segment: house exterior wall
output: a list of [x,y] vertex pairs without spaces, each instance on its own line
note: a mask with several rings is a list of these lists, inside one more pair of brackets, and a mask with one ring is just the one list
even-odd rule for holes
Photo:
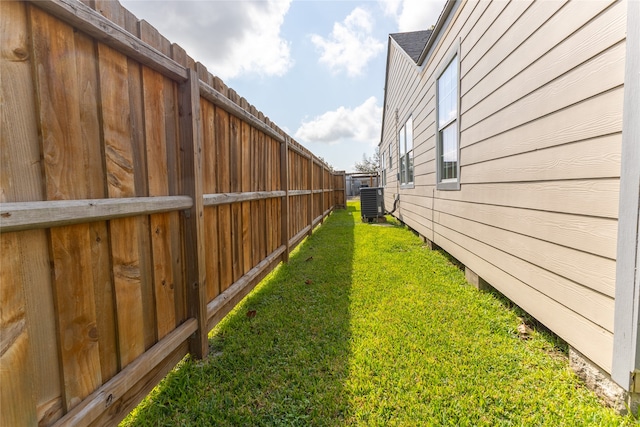
[[[400,204],[394,215],[429,240],[443,248],[608,373],[612,366],[617,227],[625,56],[626,2],[521,1],[513,2],[461,1],[454,6],[424,60],[417,66],[391,38],[389,46],[381,152],[393,154],[393,166],[387,169],[386,206],[391,206],[395,194],[400,193]],[[459,104],[460,190],[436,190],[436,73],[456,48],[460,62]],[[398,128],[412,115],[414,132],[414,184],[406,186],[398,185]]]

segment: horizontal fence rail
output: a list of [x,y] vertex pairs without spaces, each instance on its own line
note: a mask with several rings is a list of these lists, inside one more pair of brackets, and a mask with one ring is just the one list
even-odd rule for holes
[[194,204],[189,196],[165,196],[163,197],[147,197],[112,199],[66,200],[5,203],[0,204],[0,232],[4,233],[8,232],[76,224],[141,215],[147,215],[186,209],[190,208]]
[[113,0],[40,0],[0,2],[4,50],[8,53],[0,58],[3,102],[0,187],[0,329],[0,425],[116,425],[187,353],[199,359],[208,355],[207,333],[303,240],[333,209],[345,206],[345,173],[335,172],[182,50]]
[[264,191],[260,192],[236,193],[210,194],[204,194],[204,206],[212,206],[257,200],[261,200],[273,198],[279,198],[287,196],[287,191]]

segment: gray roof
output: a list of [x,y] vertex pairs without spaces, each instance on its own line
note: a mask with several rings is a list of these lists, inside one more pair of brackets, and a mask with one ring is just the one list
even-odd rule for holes
[[407,54],[417,63],[424,48],[433,30],[423,30],[421,31],[408,32],[389,34]]

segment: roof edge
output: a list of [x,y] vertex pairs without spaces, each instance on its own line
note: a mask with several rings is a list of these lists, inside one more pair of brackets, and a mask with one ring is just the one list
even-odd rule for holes
[[459,0],[448,0],[444,7],[423,50],[420,56],[416,62],[417,65],[422,65],[427,56],[429,51],[435,42],[440,32],[445,25],[449,15],[458,1]]

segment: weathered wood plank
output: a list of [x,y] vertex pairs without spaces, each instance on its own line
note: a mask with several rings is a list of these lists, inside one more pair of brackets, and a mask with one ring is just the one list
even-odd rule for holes
[[312,230],[318,225],[322,222],[323,217],[323,213],[313,219],[311,225]]
[[219,257],[218,216],[218,211],[216,206],[204,208],[205,238],[206,263],[207,283],[207,301],[211,301],[221,292],[220,287],[219,265],[218,267]]
[[[218,190],[222,192],[230,192],[229,143],[230,138],[229,131],[229,113],[220,108],[216,107],[215,112],[216,126],[215,124],[216,140],[216,155]],[[220,279],[221,290],[224,290],[233,283],[232,274],[232,254],[231,217],[231,206],[228,205],[218,206],[218,218],[220,223],[228,225],[218,229],[219,239],[219,257]]]
[[208,328],[211,329],[245,296],[249,293],[266,274],[273,269],[275,265],[279,262],[279,258],[285,250],[285,246],[280,246],[254,267],[207,305]]
[[295,196],[308,195],[312,194],[312,191],[310,190],[289,190],[288,193],[289,196]]
[[187,209],[191,207],[193,203],[189,196],[165,196],[163,197],[149,197],[98,199],[62,200],[4,203],[0,203],[0,232],[6,232],[55,227],[67,225],[129,217],[139,215],[145,215]]
[[[128,56],[127,62],[129,97],[130,132],[133,157],[134,180],[135,188],[135,195],[139,197],[145,197],[149,195],[147,172],[145,134],[142,70],[145,66]],[[124,8],[120,8],[120,13],[124,13],[123,18],[127,31],[139,38],[141,22],[131,13]],[[96,0],[98,8],[104,13],[105,8],[113,9],[116,4],[108,0]],[[151,271],[150,259],[142,259],[143,264],[149,261],[149,266],[143,266],[143,271]],[[105,15],[113,20],[115,11]],[[150,245],[149,238],[145,238],[143,245]],[[144,218],[144,228],[148,227],[148,218]]]
[[240,118],[244,121],[249,123],[253,127],[269,135],[279,141],[284,143],[284,137],[283,137],[260,120],[250,112],[242,108],[227,98],[226,94],[218,88],[214,88],[205,82],[200,82],[200,90],[201,96],[228,113]]
[[[280,166],[279,162],[280,156],[280,149],[281,143],[270,137],[270,146],[271,168],[270,174],[271,178],[271,186],[269,190],[274,191],[278,190],[280,178]],[[280,225],[281,225],[280,219],[281,211],[280,199],[273,199],[271,204],[272,206],[272,217],[270,230],[272,234],[272,245],[270,248],[270,252],[274,250],[281,245]]]
[[188,342],[181,342],[181,343],[161,361],[151,367],[152,368],[144,377],[134,384],[133,384],[124,392],[119,400],[110,405],[108,409],[102,412],[90,425],[91,427],[114,426],[119,424],[140,402],[143,397],[149,395],[158,383],[162,381],[188,353]]
[[321,181],[320,185],[321,193],[320,199],[321,197],[321,201],[320,205],[323,213],[327,208],[327,204],[325,198],[325,186],[325,182],[326,172],[324,168],[324,165],[321,165]]
[[[81,167],[89,156],[89,147],[83,143],[81,127],[76,124],[81,122],[80,111],[80,89],[78,85],[78,66],[74,56],[67,54],[76,50],[73,28],[37,9],[33,8],[30,16],[34,42],[33,59],[38,72],[36,76],[36,93],[39,106],[45,177],[45,191],[48,199],[64,199],[85,198],[89,192],[86,169]],[[92,270],[81,266],[92,266],[89,225],[84,224],[51,229],[50,242],[54,273],[53,284],[57,315],[57,327],[63,384],[63,403],[65,410],[72,408],[102,383],[93,286],[83,286],[92,282]]]
[[[129,107],[129,97],[127,61],[126,57],[107,46],[99,44],[97,49],[99,61],[100,97],[102,108],[104,148],[109,198],[136,197],[134,165],[134,155],[131,143],[131,127],[130,118],[125,107]],[[110,221],[112,263],[116,302],[118,309],[117,313],[119,352],[120,365],[124,367],[145,351],[145,326],[143,306],[143,289],[148,288],[142,280],[147,280],[141,272],[141,243],[142,221],[137,218],[123,218]]]
[[[216,153],[215,162],[217,185],[217,192],[230,192],[229,161],[229,113],[223,108],[216,106],[214,115],[215,123],[215,151]],[[231,256],[231,232],[230,227],[218,227],[218,240],[219,252],[218,265],[220,280],[220,291],[224,290],[232,283]],[[221,224],[231,224],[231,206],[218,207],[218,219]],[[221,79],[214,77],[213,82],[216,91],[221,94],[223,98],[227,99],[228,89]]]
[[288,263],[290,250],[289,245],[289,199],[288,195],[289,187],[289,169],[288,154],[289,138],[287,137],[284,143],[280,145],[280,162],[279,166],[280,170],[280,189],[285,192],[280,203],[280,210],[281,220],[280,229],[281,245],[284,245],[285,251],[283,254],[283,261]]
[[292,143],[289,147],[289,150],[295,152],[302,157],[306,159],[313,158],[313,156],[309,153],[303,150],[303,149]]
[[[0,410],[0,425],[27,425],[40,420],[52,420],[62,415],[61,390],[50,267],[48,239],[44,230],[16,234],[17,242],[10,238],[11,250],[2,248],[2,273],[2,291],[22,293],[26,320],[25,340],[15,346],[16,353],[10,350],[0,356],[1,374],[0,408],[11,408],[6,411]],[[2,1],[0,5],[0,65],[0,97],[4,101],[0,111],[0,165],[0,202],[17,202],[43,199],[41,152],[37,124],[38,120],[34,94],[32,42],[29,35],[27,6],[21,2]],[[46,415],[46,402],[55,402],[51,411]],[[18,307],[6,302],[7,314]],[[21,385],[20,381],[26,381],[29,373],[33,382]],[[10,279],[12,289],[7,289],[4,279]],[[3,321],[1,337],[5,337],[5,326]],[[6,298],[2,297],[3,312]],[[18,377],[10,379],[4,375]]]
[[[249,141],[251,156],[251,169],[249,173],[250,179],[250,188],[252,192],[259,192],[258,171],[258,165],[261,160],[259,156],[258,145],[258,136],[259,130],[251,125]],[[251,265],[255,266],[262,260],[259,255],[259,244],[260,228],[258,214],[259,204],[257,199],[253,201],[250,201],[251,221],[251,255],[252,261]],[[255,107],[248,105],[247,108],[252,115],[255,111],[256,113]]]
[[0,157],[2,161],[0,171],[0,202],[12,202],[43,199],[43,191],[41,179],[40,146],[38,140],[37,111],[33,96],[34,88],[32,69],[33,52],[28,27],[28,19],[26,5],[20,2],[4,1],[0,3],[3,18],[0,22],[0,37],[3,41],[0,45],[0,69],[2,77],[0,83],[3,104],[0,114],[2,129],[0,136]]
[[85,267],[92,265],[91,255],[90,230],[87,225],[64,226],[51,231],[51,241],[55,274],[55,290],[57,305],[58,330],[60,342],[63,371],[65,407],[68,411],[102,384],[96,315],[94,288],[85,284],[93,282],[92,269]]
[[[149,196],[165,196],[169,194],[169,171],[175,171],[176,167],[169,168],[167,156],[168,148],[167,124],[176,119],[168,112],[164,113],[168,98],[172,97],[172,87],[166,84],[163,76],[148,67],[142,67],[142,74],[146,152]],[[153,285],[155,300],[156,337],[160,339],[173,329],[176,324],[175,311],[175,288],[173,266],[173,257],[171,243],[171,228],[168,214],[152,215],[150,219],[153,274]],[[144,21],[140,21],[140,36],[143,41],[160,50],[161,37],[157,30]],[[171,142],[171,146],[175,146],[175,130]]]
[[[79,93],[80,121],[82,140],[86,146],[84,166],[87,178],[87,192],[85,197],[102,200],[106,195],[104,182],[106,177],[103,161],[100,131],[99,104],[98,100],[99,90],[97,60],[95,53],[95,41],[84,33],[74,31]],[[94,221],[89,226],[91,253],[91,267],[94,291],[97,330],[102,378],[103,382],[114,376],[118,369],[116,328],[113,286],[111,275],[109,240],[106,221]]]
[[[72,28],[36,8],[31,8],[31,23],[34,41],[33,48],[33,59],[37,72],[35,78],[37,100],[39,104],[40,124],[45,172],[47,176],[45,191],[49,200],[58,200],[82,198],[87,191],[85,171],[78,171],[77,165],[82,165],[87,157],[82,140],[81,127],[76,125],[80,120],[80,96],[77,78],[78,72],[75,57],[67,54],[76,50]],[[53,37],[54,33],[60,36]]]
[[304,227],[296,234],[290,239],[289,244],[291,248],[295,248],[308,234],[311,229],[311,225],[307,225],[309,226]]
[[203,188],[203,143],[199,94],[197,73],[193,70],[188,70],[189,80],[180,87],[179,105],[180,117],[180,145],[182,156],[180,160],[181,182],[181,192],[190,196],[194,201],[193,207],[183,215],[184,245],[184,266],[186,270],[187,302],[188,315],[197,320],[198,330],[189,340],[189,351],[197,358],[204,358],[208,355],[206,304],[206,258],[204,243],[204,207],[202,202]]
[[187,77],[185,69],[167,57],[132,35],[122,27],[81,3],[74,0],[38,0],[31,3],[63,20],[70,25],[84,32],[105,44],[145,65],[160,72],[176,81],[185,81]]
[[[29,283],[23,280],[23,276],[19,270],[21,262],[17,236],[13,234],[0,236],[0,260],[2,267],[0,271],[0,302],[2,306],[0,313],[0,329],[2,333],[0,340],[0,405],[2,409],[0,413],[0,424],[8,426],[15,425],[36,425],[38,421],[36,410],[37,403],[34,391],[30,355],[30,334],[27,326],[24,289]],[[3,13],[8,10],[2,7]]]
[[[126,196],[148,196],[148,187],[146,169],[146,150],[144,138],[141,64],[127,56],[125,70],[119,78],[125,79],[128,90],[128,103],[125,98],[124,108],[128,105],[130,109],[128,113],[129,130],[127,134],[128,140],[123,139],[122,143],[129,147],[125,150],[131,157],[133,167],[130,176],[126,176],[133,185],[133,193]],[[142,329],[144,338],[143,345],[145,349],[156,343],[155,312],[153,302],[153,275],[151,255],[150,227],[148,215],[135,218],[137,236],[133,243],[138,247],[132,253],[137,252],[137,260],[138,276],[140,281]],[[107,0],[95,0],[95,7],[103,15],[121,27],[132,26],[128,27],[135,30],[134,34],[140,35],[139,21],[118,3]],[[111,223],[117,227],[122,222],[118,220]],[[119,65],[124,66],[126,61],[120,59]],[[120,184],[113,184],[116,189]]]
[[[178,84],[167,76],[163,77],[164,85],[164,92],[165,134],[167,147],[166,152],[167,156],[168,182],[167,190],[170,195],[180,194],[179,184],[180,178],[179,114],[178,107]],[[186,318],[184,307],[185,298],[184,293],[184,280],[181,251],[182,239],[180,228],[180,219],[178,211],[167,214],[168,222],[167,246],[170,252],[167,262],[172,264],[173,279],[173,289],[164,289],[163,292],[168,292],[174,301],[174,316],[172,329]],[[187,67],[188,59],[183,49],[169,41],[164,36],[160,35],[158,43],[161,52],[170,57],[183,66]]]
[[[165,107],[165,113],[171,115],[168,119],[172,124],[167,126],[167,138],[170,145],[168,152],[168,168],[174,168],[169,176],[169,188],[170,194],[181,194],[180,182],[182,175],[180,171],[181,166],[180,125],[179,96],[180,98],[179,86],[165,79],[165,85],[170,83],[173,88],[171,96],[167,96],[172,100]],[[175,310],[176,324],[180,324],[188,318],[187,307],[187,293],[185,265],[186,261],[182,253],[183,247],[183,240],[180,214],[177,212],[170,215],[171,240],[174,266],[175,298]],[[187,68],[196,69],[196,64],[183,48],[174,43],[170,47],[171,57],[181,65]],[[171,135],[170,129],[175,126],[175,134]],[[205,147],[203,139],[202,151],[203,159]],[[202,121],[202,112],[200,117]]]
[[[265,198],[258,201],[259,210],[258,211],[259,227],[257,230],[259,237],[259,259],[262,260],[268,255],[267,242],[267,233],[269,225],[267,221],[267,208]],[[257,136],[258,154],[258,177],[258,189],[261,191],[266,191],[267,187],[266,181],[267,175],[266,154],[266,136],[264,132],[259,132]],[[258,117],[260,120],[264,120],[264,115],[258,111]]]
[[[242,176],[241,191],[244,193],[252,191],[251,177],[252,163],[253,162],[250,137],[251,137],[251,127],[249,123],[245,121],[241,121],[241,164]],[[251,213],[251,202],[248,200],[242,202],[242,231],[243,267],[244,265],[243,273],[246,274],[254,265],[252,260],[251,245],[252,224]],[[247,99],[240,98],[240,105],[245,111],[248,107]]]
[[220,280],[218,262],[219,258],[218,215],[218,209],[214,204],[213,206],[207,205],[207,194],[215,193],[219,190],[217,185],[216,160],[215,121],[215,108],[211,103],[203,98],[201,98],[201,104],[203,148],[203,192],[206,194],[203,196],[204,214],[206,263],[207,285],[207,301],[210,301],[220,293]]
[[[229,189],[232,193],[241,191],[242,181],[242,166],[241,162],[242,148],[241,120],[237,117],[233,115],[229,115],[229,184]],[[231,205],[231,222],[230,224],[231,238],[232,281],[235,282],[243,275],[242,228],[242,208],[241,204],[236,203]],[[229,99],[238,106],[239,98],[236,92],[229,88]]]
[[[265,242],[265,253],[269,254],[274,247],[273,236],[273,213],[272,211],[273,199],[265,199],[265,219],[264,230],[266,235]],[[272,163],[270,138],[265,134],[264,145],[263,162],[265,166],[265,185],[264,189],[267,191],[271,190],[271,175],[273,166]],[[269,126],[269,121],[265,117],[265,123]]]
[[109,409],[125,395],[132,385],[138,383],[176,349],[180,347],[191,335],[197,331],[198,325],[195,319],[188,319],[156,344],[118,373],[81,403],[66,414],[53,426],[58,427],[70,425],[89,425]]
[[242,212],[241,205],[236,203],[236,204],[231,205],[231,221],[230,225],[231,231],[231,249],[232,271],[232,281],[235,282],[242,276],[243,272],[242,232]]

